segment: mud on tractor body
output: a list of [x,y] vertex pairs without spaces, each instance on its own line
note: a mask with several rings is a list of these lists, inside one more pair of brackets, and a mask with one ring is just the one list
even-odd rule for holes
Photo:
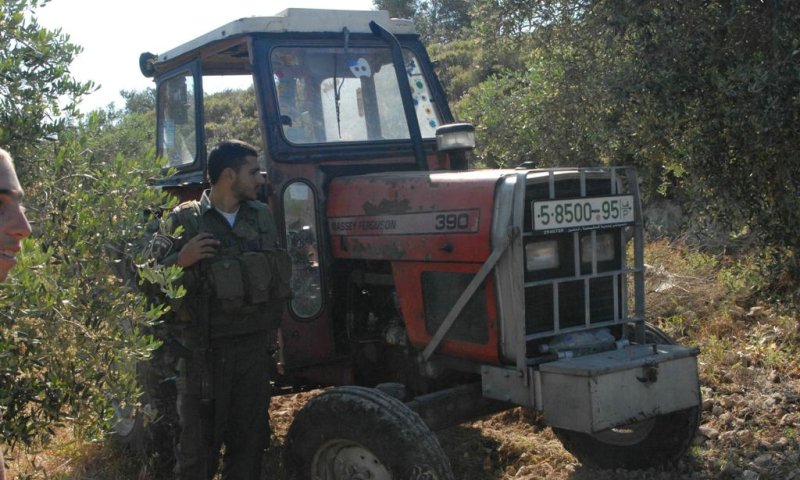
[[279,337],[277,391],[289,391],[320,386],[333,387],[308,402],[297,415],[286,439],[286,465],[292,478],[453,478],[449,463],[431,431],[517,405],[540,411],[566,447],[581,461],[607,467],[645,467],[674,461],[685,453],[697,429],[700,399],[695,349],[679,346],[645,322],[642,218],[636,173],[628,168],[469,170],[468,158],[475,141],[471,125],[455,123],[428,57],[409,20],[390,19],[386,13],[289,9],[275,16],[240,19],[160,55],[142,54],[142,72],[157,84],[158,151],[178,173],[159,183],[183,198],[196,198],[204,188],[205,152],[224,135],[209,101],[213,89],[238,89],[254,100],[250,142],[263,148],[263,167],[271,180],[268,200],[293,261],[293,298],[283,319]]

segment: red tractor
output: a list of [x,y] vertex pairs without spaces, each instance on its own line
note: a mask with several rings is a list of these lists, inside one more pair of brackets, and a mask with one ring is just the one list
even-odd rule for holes
[[432,431],[517,405],[539,411],[565,445],[580,461],[606,467],[640,468],[674,462],[688,450],[698,426],[700,399],[696,349],[679,346],[645,321],[642,215],[636,172],[623,167],[470,170],[468,153],[475,143],[473,126],[455,122],[429,58],[409,20],[391,19],[386,12],[290,9],[273,16],[239,19],[160,55],[141,54],[142,74],[155,79],[157,94],[157,149],[177,172],[158,184],[185,199],[198,197],[205,187],[206,150],[226,134],[209,103],[216,90],[250,92],[255,134],[247,140],[260,146],[271,188],[266,197],[293,262],[293,297],[283,318],[277,355],[277,391],[333,386],[308,402],[295,418],[286,439],[286,467],[292,479],[453,478],[450,465]]

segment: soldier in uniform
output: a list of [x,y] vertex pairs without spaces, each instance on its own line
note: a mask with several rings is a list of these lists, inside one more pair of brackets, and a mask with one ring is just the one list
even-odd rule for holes
[[[5,281],[9,272],[16,264],[16,255],[20,248],[20,242],[31,234],[31,228],[21,204],[23,192],[16,174],[11,156],[4,150],[0,148],[0,282]],[[0,480],[5,478],[2,450],[0,446]]]
[[248,480],[260,479],[262,458],[269,439],[268,405],[270,396],[269,383],[270,354],[285,300],[289,295],[290,260],[284,251],[278,249],[276,227],[268,206],[256,200],[258,190],[264,183],[254,146],[232,139],[216,145],[208,156],[208,175],[211,187],[199,200],[181,204],[161,221],[159,231],[152,237],[147,254],[159,264],[183,266],[183,283],[188,293],[172,305],[174,313],[167,326],[178,351],[177,372],[179,430],[175,468],[177,479],[212,479],[217,469],[221,445],[225,446],[222,462],[222,478]]

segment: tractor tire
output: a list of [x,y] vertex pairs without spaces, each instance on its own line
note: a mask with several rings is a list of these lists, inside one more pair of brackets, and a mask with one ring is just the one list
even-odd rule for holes
[[[648,322],[645,322],[645,342],[649,344],[653,343],[658,344],[674,345],[678,343],[668,334],[663,330],[656,326]],[[633,341],[632,337],[630,340]]]
[[591,434],[555,428],[552,429],[565,448],[583,464],[608,469],[616,468],[637,469],[644,469],[676,463],[684,455],[691,445],[700,422],[700,407],[692,407],[621,427]]
[[368,478],[376,480],[410,480],[415,479],[454,480],[449,462],[436,437],[418,415],[400,401],[376,389],[353,386],[345,386],[324,392],[307,403],[296,415],[287,435],[284,454],[288,480],[338,480],[358,478]]
[[[700,406],[698,406],[658,416],[642,421],[592,434],[553,428],[555,434],[563,444],[564,448],[576,457],[581,463],[606,469],[614,468],[643,469],[676,463],[690,448],[701,420]],[[645,323],[645,339],[646,343],[669,344],[677,343],[667,333],[650,323]]]

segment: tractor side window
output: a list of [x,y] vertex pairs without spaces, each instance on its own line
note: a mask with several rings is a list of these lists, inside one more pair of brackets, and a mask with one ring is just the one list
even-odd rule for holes
[[160,154],[168,159],[169,166],[178,167],[192,164],[196,157],[196,137],[194,83],[192,73],[187,71],[160,83],[158,87],[159,123],[158,142],[160,149]]
[[291,282],[293,294],[291,302],[291,309],[298,317],[308,318],[317,314],[322,307],[321,280],[319,265],[314,192],[307,184],[300,182],[293,182],[284,190],[283,201],[286,229],[286,243],[292,262],[292,278]]
[[[389,48],[368,47],[279,47],[274,49],[271,55],[273,78],[277,94],[283,135],[290,143],[302,144],[395,140],[408,139],[410,135],[406,121],[396,74]],[[441,124],[441,117],[417,59],[411,51],[404,50],[404,60],[418,121],[423,138],[434,138],[436,128]]]

